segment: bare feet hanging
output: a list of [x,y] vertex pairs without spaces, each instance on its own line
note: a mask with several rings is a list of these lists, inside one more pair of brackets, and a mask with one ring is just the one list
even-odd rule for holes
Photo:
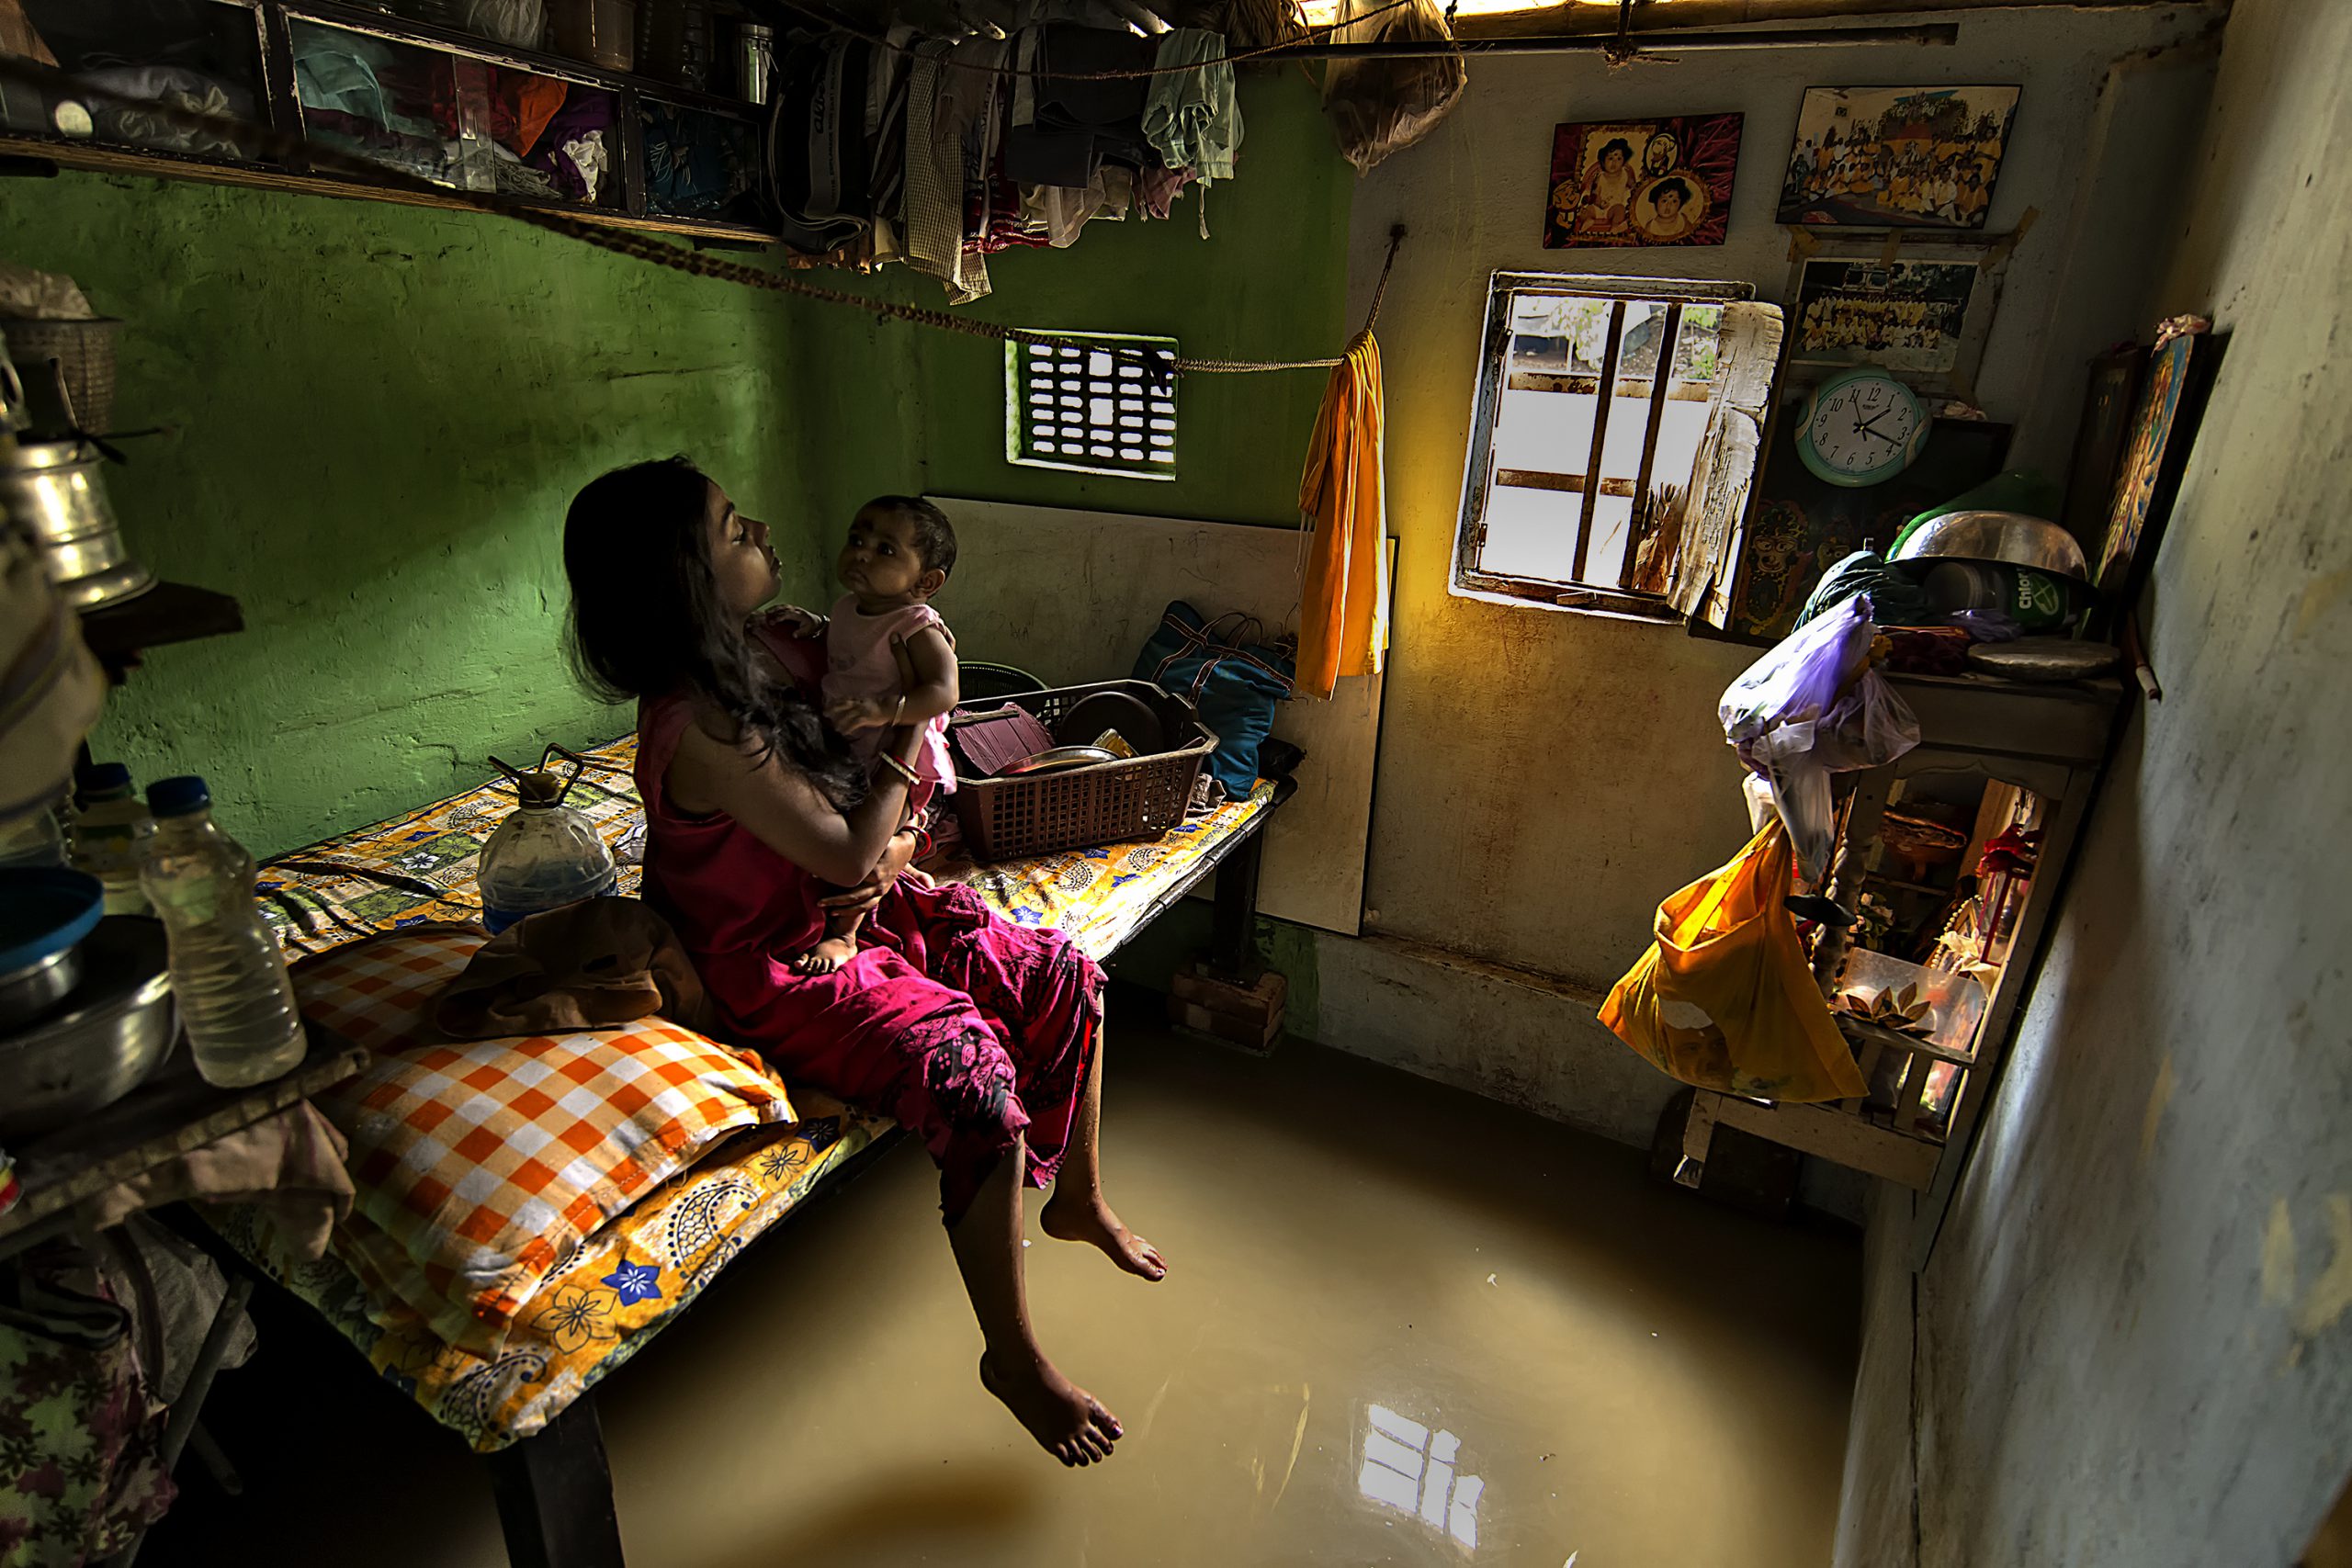
[[836,972],[854,957],[858,950],[856,942],[850,937],[828,937],[806,953],[794,960],[792,966],[796,973],[806,976],[822,976]]
[[1040,1445],[1068,1466],[1084,1466],[1108,1458],[1123,1429],[1117,1418],[1084,1390],[1071,1383],[1040,1355],[1029,1368],[1009,1365],[1001,1373],[991,1355],[984,1354],[978,1369],[984,1388],[1006,1405]]
[[1057,1239],[1091,1244],[1101,1249],[1125,1270],[1154,1282],[1165,1278],[1169,1268],[1156,1248],[1126,1228],[1099,1194],[1065,1202],[1057,1193],[1044,1205],[1040,1214],[1041,1229]]

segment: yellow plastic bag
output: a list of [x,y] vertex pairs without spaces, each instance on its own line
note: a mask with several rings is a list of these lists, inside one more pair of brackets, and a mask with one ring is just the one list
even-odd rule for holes
[[1783,902],[1791,887],[1791,858],[1786,829],[1775,818],[1731,863],[1668,897],[1657,908],[1654,944],[1613,988],[1599,1015],[1600,1021],[1658,1068],[1685,1083],[1713,1090],[1790,1102],[1824,1101],[1861,1096],[1864,1082],[1806,964],[1793,921]]

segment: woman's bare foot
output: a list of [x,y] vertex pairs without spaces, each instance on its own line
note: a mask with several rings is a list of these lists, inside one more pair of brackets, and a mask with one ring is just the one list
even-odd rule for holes
[[1098,1193],[1090,1199],[1064,1202],[1057,1193],[1044,1205],[1040,1214],[1041,1228],[1054,1238],[1091,1244],[1100,1248],[1122,1269],[1153,1282],[1163,1279],[1169,1270],[1158,1249],[1127,1229]]
[[1010,1410],[1040,1445],[1068,1466],[1081,1466],[1107,1459],[1123,1430],[1118,1419],[1085,1391],[1071,1383],[1040,1356],[1031,1370],[1010,1370],[1000,1377],[991,1356],[984,1354],[978,1367],[983,1386]]
[[793,961],[792,967],[796,973],[806,976],[821,976],[837,972],[859,951],[854,939],[843,936],[827,937],[808,952]]

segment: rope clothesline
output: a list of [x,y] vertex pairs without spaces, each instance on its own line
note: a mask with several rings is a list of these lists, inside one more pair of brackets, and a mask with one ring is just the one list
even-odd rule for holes
[[[1178,356],[1171,360],[1057,333],[978,321],[941,310],[882,300],[668,243],[651,237],[518,201],[502,193],[450,187],[250,121],[175,107],[105,87],[25,57],[0,53],[0,81],[141,110],[179,130],[203,131],[269,155],[288,168],[311,167],[511,220],[631,260],[757,290],[851,308],[876,317],[1001,343],[1135,356],[1155,374],[1168,367],[1180,374],[1240,374],[1334,367],[1340,359],[1256,360]],[[1404,231],[1400,224],[1392,232],[1389,265]],[[1385,290],[1388,266],[1384,266],[1380,289]]]
[[[1017,67],[956,60],[951,53],[929,57],[944,68],[1004,77],[1030,76],[1036,80],[1075,82],[1140,80],[1186,73],[1222,64],[1238,64],[1299,49],[1306,39],[1323,40],[1340,31],[1415,4],[1419,0],[1389,0],[1385,4],[1355,17],[1328,24],[1304,26],[1300,38],[1175,66],[1090,72],[1022,71]],[[827,29],[899,55],[913,57],[919,51],[877,33],[856,28],[822,8],[798,0],[774,0],[777,4],[810,18]]]

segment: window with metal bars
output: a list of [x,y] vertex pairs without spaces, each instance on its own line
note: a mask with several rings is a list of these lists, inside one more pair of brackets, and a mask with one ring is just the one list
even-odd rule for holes
[[1163,337],[1056,333],[1065,342],[1045,344],[1009,342],[1006,345],[1006,457],[1014,464],[1166,481],[1177,477],[1176,340]]
[[[1747,302],[1753,289],[1737,283],[1500,273],[1492,281],[1465,476],[1454,576],[1456,590],[1665,620],[1690,613],[1724,550],[1733,549],[1750,471],[1726,476],[1721,453],[1734,412],[1746,423],[1736,434],[1751,443],[1778,353],[1777,310]],[[1759,316],[1770,317],[1770,333],[1754,331]]]

